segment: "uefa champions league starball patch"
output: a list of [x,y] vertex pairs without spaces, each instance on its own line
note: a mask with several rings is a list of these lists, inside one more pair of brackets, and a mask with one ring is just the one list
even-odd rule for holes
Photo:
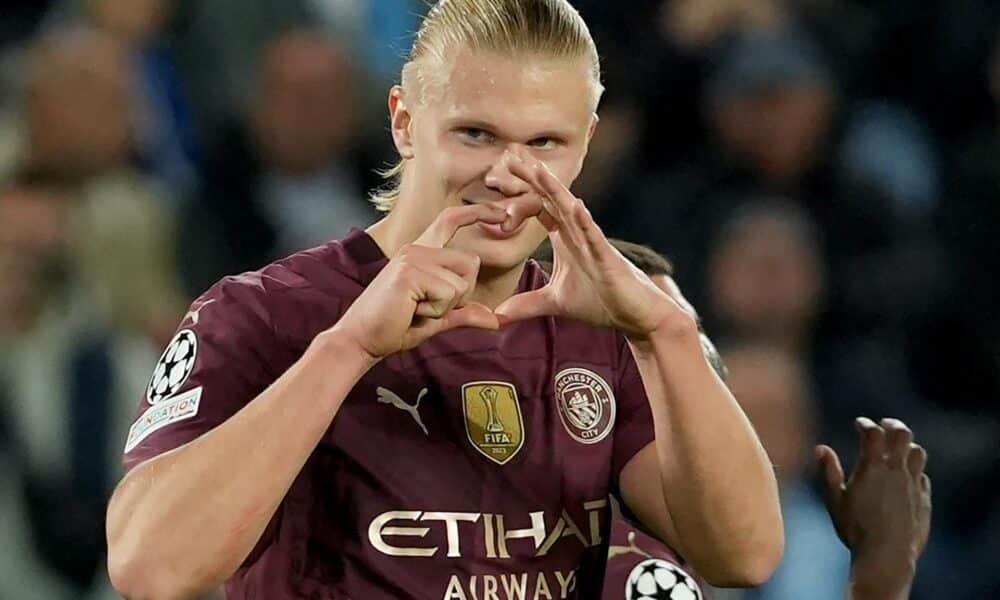
[[692,577],[677,565],[661,559],[652,558],[640,562],[631,572],[626,581],[625,590],[625,600],[703,600],[703,596],[699,587]]
[[178,332],[169,344],[157,362],[146,392],[147,402],[151,405],[155,405],[175,395],[183,385],[193,370],[197,352],[197,339],[195,333],[189,329],[185,329]]

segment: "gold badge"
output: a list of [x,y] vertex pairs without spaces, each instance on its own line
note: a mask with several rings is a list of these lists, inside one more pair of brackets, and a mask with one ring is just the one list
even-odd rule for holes
[[468,437],[473,446],[485,456],[498,464],[504,464],[514,457],[522,447],[524,442],[523,420],[515,388],[511,384],[503,382],[485,381],[464,384],[462,388],[465,423]]

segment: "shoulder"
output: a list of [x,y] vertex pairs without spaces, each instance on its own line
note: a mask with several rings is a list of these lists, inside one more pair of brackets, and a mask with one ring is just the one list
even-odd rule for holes
[[237,319],[241,328],[251,327],[267,331],[269,335],[278,338],[296,337],[315,333],[317,328],[331,325],[365,288],[357,263],[351,260],[340,241],[333,241],[326,244],[297,253],[273,262],[260,269],[229,276],[220,280],[192,303],[191,311],[202,310],[232,325]]

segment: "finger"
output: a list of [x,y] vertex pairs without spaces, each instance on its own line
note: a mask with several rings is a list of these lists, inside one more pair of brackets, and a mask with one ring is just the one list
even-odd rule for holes
[[[436,278],[444,281],[455,289],[457,294],[454,301],[453,306],[448,306],[449,309],[454,307],[461,306],[474,288],[475,279],[470,280],[440,265],[430,264],[422,264],[414,267]],[[434,316],[436,315],[424,314],[417,311],[422,316]]]
[[536,161],[534,168],[536,179],[544,192],[549,197],[554,201],[558,209],[564,212],[568,217],[575,209],[574,205],[583,203],[576,197],[572,193],[565,184],[561,182],[543,161]]
[[830,446],[820,445],[815,448],[815,454],[820,463],[823,474],[823,493],[828,508],[832,511],[840,504],[845,489],[844,474],[838,455]]
[[447,207],[438,216],[417,240],[415,244],[428,247],[442,248],[452,239],[459,229],[480,222],[495,224],[502,224],[507,218],[507,214],[502,207],[493,203],[477,204]]
[[535,216],[547,230],[554,231],[559,227],[556,219],[546,206],[548,202],[536,194],[530,194],[513,199],[507,206],[507,219],[501,227],[506,231],[511,231],[518,228],[524,220]]
[[920,480],[920,483],[922,492],[930,497],[932,490],[932,486],[930,477],[926,473],[922,473]]
[[927,451],[919,445],[911,443],[908,453],[906,463],[907,469],[911,476],[917,479],[923,472],[926,465],[927,457]]
[[406,272],[404,278],[410,289],[411,297],[416,304],[414,314],[419,317],[440,317],[453,307],[460,295],[458,290],[447,281],[414,267],[410,267]]
[[406,345],[410,346],[443,332],[461,327],[471,327],[492,330],[498,329],[500,325],[498,320],[489,308],[477,303],[470,303],[462,307],[448,312],[442,318],[432,318],[420,317],[416,318],[407,333]]
[[508,159],[508,167],[510,171],[530,184],[541,199],[546,210],[561,223],[565,224],[571,217],[572,203],[576,199],[547,168],[541,161],[527,161],[515,155],[511,155]]
[[611,260],[617,259],[625,261],[624,257],[614,248],[594,219],[591,213],[581,200],[577,202],[574,211],[574,216],[577,226],[583,234],[583,238],[589,252],[598,262],[605,263]]
[[538,317],[552,315],[558,313],[558,308],[551,296],[550,288],[544,287],[539,289],[514,295],[502,303],[493,311],[499,320],[502,326],[512,322]]
[[470,303],[462,307],[449,312],[444,318],[444,330],[460,327],[471,327],[494,330],[499,329],[500,325],[498,317],[487,307],[478,303]]
[[887,458],[887,464],[892,468],[897,468],[901,469],[904,467],[913,437],[912,431],[902,421],[892,418],[883,418],[880,423],[885,432],[885,442]]
[[467,279],[471,277],[474,281],[480,268],[481,260],[479,256],[459,250],[448,248],[427,247],[414,244],[409,244],[400,251],[400,255],[407,263],[422,267],[428,265],[435,265],[443,267]]
[[858,464],[856,470],[860,472],[875,464],[883,462],[885,453],[885,431],[873,421],[866,417],[859,417],[855,422],[855,427],[860,435]]

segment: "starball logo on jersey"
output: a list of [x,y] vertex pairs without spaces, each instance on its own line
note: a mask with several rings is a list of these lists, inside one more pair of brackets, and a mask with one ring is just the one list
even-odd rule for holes
[[[574,544],[579,551],[602,545],[602,516],[607,514],[608,500],[604,498],[582,503],[587,516],[578,523],[564,508],[560,514],[547,516],[544,510],[515,515],[474,512],[451,512],[408,510],[385,511],[373,518],[368,529],[368,541],[376,551],[389,556],[419,558],[439,557],[454,558],[476,557],[501,561],[525,557],[538,558],[548,556],[558,544]],[[576,589],[575,570],[487,574],[479,575],[452,574],[442,594],[444,600],[503,600],[544,598],[549,600],[568,597]],[[442,533],[446,543],[442,546],[420,542],[431,533],[433,527]]]
[[583,368],[573,367],[564,369],[555,376],[555,395],[561,420],[566,430],[573,439],[584,444],[593,444],[601,441],[610,433],[614,425],[616,412],[616,402],[611,388],[603,378],[594,372]]

